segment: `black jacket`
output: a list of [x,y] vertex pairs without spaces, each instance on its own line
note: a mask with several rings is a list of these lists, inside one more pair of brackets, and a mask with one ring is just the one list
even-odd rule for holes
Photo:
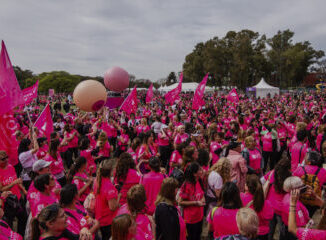
[[179,240],[180,234],[180,229],[178,211],[176,207],[162,202],[162,203],[158,204],[155,211],[156,234],[156,239],[159,240]]

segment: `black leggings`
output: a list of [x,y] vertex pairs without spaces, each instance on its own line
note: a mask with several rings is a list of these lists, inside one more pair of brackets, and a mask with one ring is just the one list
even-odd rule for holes
[[269,168],[270,170],[274,169],[275,165],[276,165],[278,157],[278,153],[276,152],[269,152],[263,151],[262,154],[264,164],[263,169],[264,173],[266,172],[268,163],[269,163]]
[[199,240],[201,239],[202,227],[203,220],[197,223],[191,224],[186,224],[187,234],[188,232],[187,240]]
[[165,168],[167,171],[168,173],[169,169],[168,171],[169,162],[172,151],[171,152],[171,148],[168,144],[168,146],[159,146],[160,159],[161,163],[161,167]]
[[69,148],[64,154],[64,160],[67,168],[70,169],[70,168],[73,163],[73,158],[75,158],[75,160],[78,156],[78,148]]
[[106,226],[100,227],[102,238],[102,240],[109,240],[111,237],[111,225]]

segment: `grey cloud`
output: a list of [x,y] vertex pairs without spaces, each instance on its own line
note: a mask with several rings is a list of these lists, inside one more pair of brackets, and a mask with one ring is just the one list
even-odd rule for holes
[[324,13],[326,2],[322,0],[285,0],[266,1],[262,0],[164,0],[94,0],[90,1],[82,0],[27,0],[23,1],[15,0],[2,0],[0,11],[0,38],[5,40],[13,64],[39,72],[57,70],[64,70],[74,73],[97,76],[103,74],[107,68],[117,65],[122,67],[139,78],[149,78],[154,80],[167,76],[170,71],[180,71],[186,55],[191,52],[196,43],[206,40],[215,36],[223,37],[228,30],[239,30],[246,28],[272,36],[276,31],[289,28],[295,32],[295,41],[309,40],[315,48],[326,50],[325,36],[326,32],[326,23]]

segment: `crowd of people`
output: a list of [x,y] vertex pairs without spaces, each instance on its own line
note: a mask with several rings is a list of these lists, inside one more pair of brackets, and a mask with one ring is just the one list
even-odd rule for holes
[[[239,102],[231,102],[223,95],[205,95],[206,105],[197,111],[193,111],[191,105],[192,94],[180,94],[180,100],[173,106],[165,104],[163,95],[157,92],[151,104],[145,104],[145,93],[140,93],[138,111],[129,115],[116,109],[111,110],[104,108],[94,113],[84,113],[74,106],[70,97],[59,95],[49,98],[42,96],[24,109],[15,109],[17,152],[17,157],[9,157],[7,152],[0,149],[0,239],[26,239],[41,240],[63,239],[144,240],[148,239],[169,240],[201,240],[204,234],[207,239],[261,240],[326,239],[326,207],[323,187],[326,182],[326,170],[322,167],[326,162],[326,95],[322,93],[283,94],[272,98],[251,98],[241,95]],[[32,126],[42,109],[50,101],[54,131],[47,137],[43,130]],[[318,215],[318,223],[311,222]]]

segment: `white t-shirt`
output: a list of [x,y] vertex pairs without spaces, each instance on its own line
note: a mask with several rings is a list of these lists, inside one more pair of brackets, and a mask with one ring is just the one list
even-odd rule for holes
[[212,190],[218,190],[222,189],[223,184],[223,180],[222,178],[217,172],[213,171],[209,174],[208,179],[208,183],[209,187],[207,191],[207,195],[212,198],[215,197],[213,193],[212,194]]
[[[19,160],[24,170],[33,168],[34,161],[35,162],[38,160],[35,154],[32,153],[32,150],[28,150],[30,151],[22,152],[19,156]],[[25,171],[23,171],[21,176],[23,181],[26,181],[30,180],[30,177],[29,177],[27,172]]]
[[160,133],[161,129],[161,127],[163,124],[163,123],[156,121],[151,125],[151,128],[155,131],[153,132],[157,134]]

